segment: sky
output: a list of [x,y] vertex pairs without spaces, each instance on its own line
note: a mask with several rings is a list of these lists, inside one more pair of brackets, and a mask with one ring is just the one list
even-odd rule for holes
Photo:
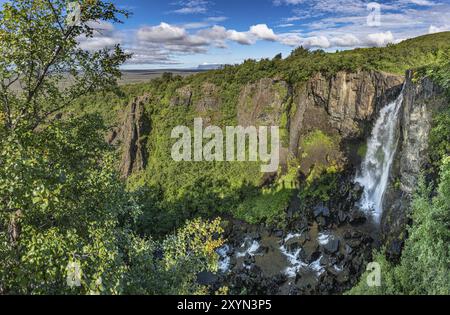
[[240,63],[246,59],[272,58],[280,52],[286,57],[295,47],[302,46],[312,49],[320,49],[331,51],[361,47],[383,46],[416,36],[450,30],[450,0],[381,0],[374,2],[366,0],[116,0],[110,0],[121,8],[129,10],[132,14],[123,24],[95,23],[95,27],[99,30],[92,39],[80,39],[80,44],[84,49],[93,50],[120,43],[125,50],[134,55],[124,67],[130,69],[181,68],[193,68],[203,64],[231,64]]

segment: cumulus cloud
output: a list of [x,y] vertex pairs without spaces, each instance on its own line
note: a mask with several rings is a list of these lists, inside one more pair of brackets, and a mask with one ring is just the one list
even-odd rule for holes
[[367,37],[367,43],[370,45],[374,45],[380,47],[384,46],[390,43],[394,43],[394,37],[392,33],[393,32],[387,31],[389,32],[379,33],[369,34]]
[[185,29],[162,22],[159,26],[144,27],[140,28],[137,33],[138,38],[141,40],[160,43],[164,43],[174,41],[182,40],[188,36]]
[[266,24],[257,24],[259,25],[254,25],[250,27],[250,33],[260,39],[265,40],[272,41],[276,41],[278,38],[275,34],[273,30],[269,28]]
[[245,45],[250,45],[255,43],[255,41],[248,33],[244,32],[239,32],[235,30],[231,30],[227,31],[228,38],[227,36],[227,38],[240,44]]
[[330,42],[332,46],[339,47],[353,47],[357,46],[361,44],[361,42],[355,35],[351,34],[346,34],[338,36],[332,38]]

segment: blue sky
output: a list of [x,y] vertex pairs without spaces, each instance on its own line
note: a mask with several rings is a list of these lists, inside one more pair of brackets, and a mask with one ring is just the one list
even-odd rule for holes
[[201,64],[230,64],[239,63],[248,58],[258,59],[273,56],[281,52],[286,57],[295,47],[302,46],[312,49],[323,49],[329,51],[359,47],[381,46],[424,34],[450,30],[450,0],[385,0],[374,2],[367,0],[118,0],[110,0],[120,7],[130,10],[133,15],[123,23],[114,25],[104,23],[96,25],[99,30],[92,39],[80,39],[80,43],[83,48],[92,50],[119,43],[129,52],[135,54],[125,67],[134,69],[155,68],[187,68],[196,67]]

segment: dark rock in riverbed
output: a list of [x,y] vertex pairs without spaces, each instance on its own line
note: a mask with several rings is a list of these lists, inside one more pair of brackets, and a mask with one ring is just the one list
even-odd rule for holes
[[366,215],[360,210],[356,208],[355,208],[350,212],[349,217],[349,223],[354,226],[359,225],[366,223],[367,219]]
[[315,219],[316,217],[322,216],[328,218],[330,215],[330,209],[323,205],[318,205],[313,211]]
[[323,247],[326,253],[333,254],[337,253],[339,250],[340,245],[340,241],[337,239],[332,239],[327,242],[327,243],[323,245]]
[[308,259],[308,263],[310,264],[316,261],[321,257],[322,253],[320,251],[316,251],[314,252],[310,255]]

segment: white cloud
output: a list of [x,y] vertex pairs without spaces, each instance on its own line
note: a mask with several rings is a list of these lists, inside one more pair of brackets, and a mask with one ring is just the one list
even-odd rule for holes
[[259,25],[254,25],[250,27],[250,33],[260,39],[265,40],[272,41],[276,41],[278,38],[275,34],[273,30],[269,28],[266,24],[257,24]]
[[209,17],[205,19],[207,22],[211,22],[216,23],[223,22],[227,20],[228,20],[228,18],[224,16],[218,16],[216,17],[212,16],[214,17]]
[[409,3],[421,6],[430,6],[435,5],[435,3],[431,1],[427,0],[406,0],[406,2],[410,2]]
[[122,38],[121,34],[115,31],[114,25],[108,22],[100,21],[92,21],[87,23],[89,27],[93,29],[92,37],[81,36],[77,38],[77,40],[81,49],[89,51],[95,51],[100,50],[106,48],[110,48],[122,42]]
[[345,35],[333,37],[330,41],[332,46],[339,47],[353,47],[357,46],[361,44],[361,42],[355,35],[351,34],[343,34]]
[[160,25],[156,26],[147,27],[143,27],[138,30],[137,35],[140,40],[155,42],[160,42],[164,43],[165,42],[177,40],[181,40],[187,36],[185,29],[162,22]]
[[367,43],[370,45],[374,45],[380,47],[381,47],[394,42],[394,37],[392,33],[393,32],[387,31],[389,32],[379,33],[369,34],[367,37]]
[[331,46],[330,42],[327,37],[323,36],[313,36],[315,37],[311,37],[303,39],[302,43],[302,47],[303,46],[307,48],[328,48]]
[[228,31],[227,32],[227,38],[240,44],[245,45],[250,45],[255,43],[255,40],[246,32],[239,32],[235,30],[230,30]]
[[291,23],[283,23],[285,24],[280,24],[276,26],[279,28],[286,28],[295,26],[295,24]]
[[437,33],[442,32],[450,31],[450,25],[437,26],[431,25],[429,28],[429,34]]

